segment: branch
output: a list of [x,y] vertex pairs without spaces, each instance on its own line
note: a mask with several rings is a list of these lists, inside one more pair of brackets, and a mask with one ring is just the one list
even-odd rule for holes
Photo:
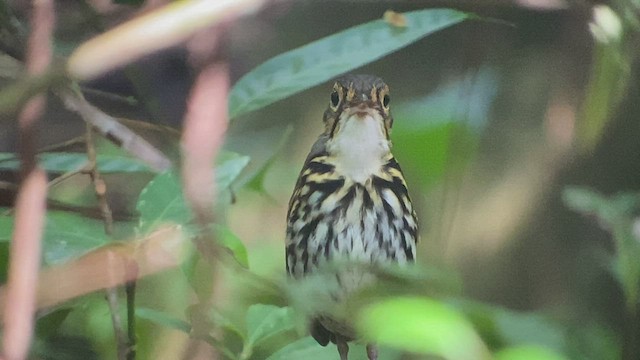
[[171,161],[161,152],[143,138],[122,124],[115,118],[103,112],[85,100],[80,92],[68,88],[60,91],[58,94],[68,109],[77,113],[89,124],[99,131],[102,135],[111,140],[119,146],[147,164],[151,168],[159,172],[169,169],[171,166]]
[[[216,284],[219,284],[217,267],[219,250],[210,227],[214,220],[213,207],[215,192],[215,175],[211,168],[217,153],[222,146],[228,122],[228,112],[229,72],[223,49],[223,29],[219,26],[210,28],[196,35],[189,43],[190,59],[198,65],[204,64],[193,86],[189,99],[181,143],[183,156],[182,169],[183,189],[185,197],[195,216],[201,236],[196,239],[196,244],[209,266],[209,280],[200,295],[200,300],[206,309],[216,303],[215,296],[220,296]],[[183,358],[211,356],[201,352],[212,350],[192,345],[183,352]]]
[[[8,360],[23,359],[27,357],[33,331],[36,296],[41,250],[41,239],[45,223],[47,180],[45,172],[37,167],[35,137],[35,126],[44,111],[46,100],[45,95],[38,95],[27,102],[18,118],[22,182],[16,203],[15,229],[12,237],[6,301],[4,308],[5,319],[3,331],[3,345],[4,357]],[[32,31],[29,37],[27,51],[27,70],[29,74],[42,74],[51,62],[52,52],[50,45],[55,19],[53,0],[34,0],[30,21]]]

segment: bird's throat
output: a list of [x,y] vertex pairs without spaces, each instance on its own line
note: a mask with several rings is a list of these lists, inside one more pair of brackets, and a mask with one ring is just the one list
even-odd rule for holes
[[327,144],[327,149],[334,163],[337,172],[359,183],[363,183],[373,175],[379,172],[383,164],[383,158],[390,152],[390,145],[385,135],[382,121],[376,115],[368,114],[363,116],[360,114],[353,114],[346,118],[342,124],[340,130]]

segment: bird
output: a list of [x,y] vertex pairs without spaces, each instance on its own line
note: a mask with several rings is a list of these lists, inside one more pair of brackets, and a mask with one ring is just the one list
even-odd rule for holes
[[[404,266],[414,263],[418,238],[418,222],[401,168],[391,152],[391,132],[394,120],[391,114],[389,86],[380,78],[372,75],[349,74],[336,79],[329,96],[328,106],[323,116],[324,130],[313,145],[300,173],[290,200],[287,214],[285,251],[287,274],[295,281],[321,271],[328,264],[337,261],[374,266],[393,264]],[[325,346],[330,342],[335,343],[341,360],[348,360],[349,342],[359,338],[348,318],[336,318],[331,314],[321,313],[310,316],[309,327],[311,335],[320,345]],[[350,295],[375,282],[375,274],[366,270],[339,269],[335,277],[337,290],[333,290],[328,299],[337,303],[344,302]],[[372,342],[366,345],[368,359],[376,360],[378,356],[377,346]]]

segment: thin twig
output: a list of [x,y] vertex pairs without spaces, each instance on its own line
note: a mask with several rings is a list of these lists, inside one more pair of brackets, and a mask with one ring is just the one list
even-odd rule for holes
[[[107,201],[106,192],[106,185],[100,174],[97,164],[97,157],[93,137],[93,130],[91,125],[86,123],[86,149],[88,160],[87,169],[93,183],[96,196],[98,200],[100,210],[104,225],[104,231],[107,236],[112,236],[113,232],[113,219],[111,210]],[[106,296],[110,311],[117,348],[118,360],[126,360],[128,355],[128,349],[126,337],[123,331],[122,322],[119,310],[118,291],[118,287],[111,287],[106,289]]]
[[87,102],[79,91],[75,89],[67,88],[58,93],[67,108],[72,111],[77,112],[87,123],[91,125],[104,136],[112,141],[134,156],[146,163],[151,168],[160,172],[171,168],[171,161],[160,151],[143,138],[122,124],[115,118],[109,115]]
[[127,360],[131,360],[135,359],[136,355],[136,345],[137,341],[135,333],[136,326],[135,315],[135,302],[136,288],[137,282],[135,279],[136,275],[133,280],[126,283],[125,288],[127,308],[127,324],[128,346]]
[[[41,239],[44,227],[46,208],[46,173],[37,166],[35,136],[35,127],[38,119],[42,116],[46,103],[45,95],[40,94],[28,101],[18,117],[19,139],[19,147],[22,181],[16,204],[15,229],[12,238],[6,300],[4,308],[3,355],[6,360],[21,360],[27,357],[33,331],[36,296],[41,250]],[[27,70],[31,75],[43,73],[51,61],[51,36],[54,28],[55,16],[52,0],[34,0],[30,21],[32,30],[29,36],[27,51]]]

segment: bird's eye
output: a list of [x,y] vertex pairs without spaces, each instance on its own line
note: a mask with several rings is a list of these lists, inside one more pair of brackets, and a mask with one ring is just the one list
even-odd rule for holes
[[387,94],[385,94],[383,98],[382,104],[385,109],[388,109],[390,101],[390,96]]
[[338,92],[334,90],[331,94],[330,97],[330,101],[331,105],[333,108],[337,108],[339,104],[340,100],[339,94]]

